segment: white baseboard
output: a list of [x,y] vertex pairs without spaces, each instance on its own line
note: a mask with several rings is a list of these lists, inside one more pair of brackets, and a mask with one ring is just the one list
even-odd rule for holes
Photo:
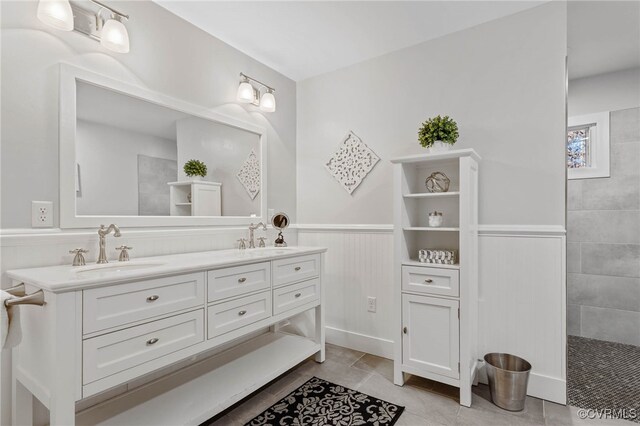
[[351,349],[375,355],[389,359],[393,359],[393,341],[376,337],[326,326],[325,328],[326,334],[326,342]]

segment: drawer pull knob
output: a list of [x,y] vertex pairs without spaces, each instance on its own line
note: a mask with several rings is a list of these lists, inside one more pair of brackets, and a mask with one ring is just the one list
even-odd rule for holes
[[159,299],[159,296],[157,295],[153,295],[146,298],[148,299],[145,299],[149,302],[153,302]]
[[239,283],[244,283],[246,280],[246,278],[244,277],[240,278],[238,280]]
[[296,272],[297,271],[300,271],[302,269],[300,268],[302,267],[298,266],[294,268]]
[[403,333],[406,334],[407,334],[408,330],[407,327],[403,327]]
[[157,338],[154,338],[147,340],[146,344],[148,345],[152,345],[158,342],[160,340]]
[[296,293],[295,296],[295,298],[299,298],[301,295],[301,293]]
[[425,279],[425,283],[429,284],[433,283],[433,280],[431,279]]
[[247,312],[246,310],[242,310],[238,312],[238,315],[241,316],[245,315]]

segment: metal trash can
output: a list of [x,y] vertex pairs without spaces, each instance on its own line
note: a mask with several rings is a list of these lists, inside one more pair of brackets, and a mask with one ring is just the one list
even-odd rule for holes
[[525,360],[517,356],[504,353],[489,353],[484,356],[492,400],[498,407],[511,411],[520,411],[524,410],[529,375],[531,368],[531,364]]

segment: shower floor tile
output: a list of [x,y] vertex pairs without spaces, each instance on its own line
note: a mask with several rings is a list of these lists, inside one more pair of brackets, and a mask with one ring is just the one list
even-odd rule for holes
[[579,408],[605,410],[612,409],[614,418],[619,413],[635,413],[635,419],[627,417],[627,419],[640,423],[640,347],[568,335],[568,404]]

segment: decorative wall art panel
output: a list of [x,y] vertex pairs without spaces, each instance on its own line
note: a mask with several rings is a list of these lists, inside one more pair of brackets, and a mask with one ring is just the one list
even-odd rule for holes
[[350,194],[358,187],[380,159],[375,152],[368,147],[357,135],[350,131],[340,145],[337,150],[325,165],[330,174],[341,184],[346,191]]
[[237,174],[237,178],[246,190],[250,198],[253,200],[260,191],[261,183],[261,176],[260,163],[256,152],[252,149],[240,170]]

